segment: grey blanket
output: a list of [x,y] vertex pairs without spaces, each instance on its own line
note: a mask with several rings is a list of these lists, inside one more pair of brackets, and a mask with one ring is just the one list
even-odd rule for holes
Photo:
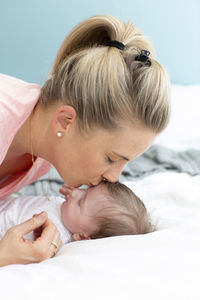
[[[153,145],[141,156],[133,161],[128,163],[125,167],[119,179],[122,183],[122,181],[138,180],[146,176],[159,172],[164,172],[168,171],[181,172],[187,173],[194,176],[200,174],[200,150],[190,149],[186,151],[177,151],[158,145]],[[30,185],[25,187],[18,192],[17,195],[59,195],[59,189],[62,185],[63,181],[59,174],[57,173],[56,169],[52,167],[49,173]]]
[[177,151],[158,145],[153,145],[141,156],[133,161],[129,162],[125,167],[120,177],[120,181],[133,180],[140,179],[143,177],[159,172],[171,171],[187,173],[194,176],[200,174],[200,150],[193,149],[189,149],[185,151]]

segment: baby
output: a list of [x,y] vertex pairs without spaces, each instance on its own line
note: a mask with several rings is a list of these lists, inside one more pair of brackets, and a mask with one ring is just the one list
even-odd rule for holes
[[[86,189],[74,188],[65,184],[59,191],[66,196],[64,200],[62,197],[50,197],[50,201],[44,197],[20,197],[4,201],[0,201],[0,240],[7,230],[11,227],[31,218],[33,214],[41,212],[43,210],[47,211],[49,218],[53,221],[60,231],[63,244],[74,240],[93,239],[113,236],[124,235],[143,234],[151,231],[151,225],[150,225],[147,211],[142,201],[126,186],[118,182],[115,183],[103,182],[96,186]],[[33,232],[25,236],[30,240],[34,239]]]
[[66,199],[61,208],[61,215],[63,223],[68,230],[72,233],[74,240],[91,239],[101,238],[105,237],[123,235],[143,234],[151,231],[151,227],[150,225],[147,211],[142,201],[125,185],[118,182],[115,183],[103,182],[97,186],[86,189],[79,189],[71,187],[65,184],[60,191],[65,195]]

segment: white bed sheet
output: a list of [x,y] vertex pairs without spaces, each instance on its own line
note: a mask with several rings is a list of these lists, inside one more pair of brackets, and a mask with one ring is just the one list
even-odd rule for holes
[[[56,257],[38,264],[26,265],[14,265],[0,268],[1,298],[18,300],[27,299],[87,299],[105,299],[166,300],[200,300],[199,282],[200,274],[200,176],[192,177],[186,174],[167,172],[150,176],[136,182],[126,182],[142,199],[148,208],[153,223],[157,225],[158,231],[145,235],[116,237],[96,240],[75,242],[63,246]],[[157,138],[155,142],[174,149],[181,150],[192,148],[200,149],[199,119],[200,103],[200,86],[172,86],[172,117],[169,125],[165,131]]]
[[144,201],[150,213],[153,224],[156,224],[158,231],[145,235],[115,237],[96,240],[75,242],[63,246],[57,256],[40,264],[8,266],[0,269],[1,295],[4,295],[3,299],[56,299],[63,300],[68,298],[75,299],[131,299],[144,300],[149,299],[160,300],[185,299],[200,300],[199,282],[200,274],[200,176],[191,177],[186,174],[168,172],[153,175],[136,182],[127,182],[128,186],[133,189]]

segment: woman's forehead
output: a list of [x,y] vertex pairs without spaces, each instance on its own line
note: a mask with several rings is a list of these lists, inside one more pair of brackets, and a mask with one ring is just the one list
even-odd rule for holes
[[143,126],[135,126],[128,124],[126,124],[115,130],[95,129],[93,133],[86,137],[86,138],[82,136],[81,138],[86,148],[92,151],[102,151],[107,153],[105,154],[110,154],[117,155],[116,159],[119,157],[126,161],[135,159],[137,157],[147,150],[150,145],[152,144],[154,139],[156,135],[154,131]]
[[141,127],[142,128],[136,127],[135,129],[132,125],[132,127],[128,127],[122,128],[112,134],[110,132],[110,136],[108,136],[107,141],[107,146],[112,153],[117,156],[120,157],[125,160],[132,160],[138,156],[142,153],[147,150],[148,147],[152,144],[154,139],[155,139],[156,133],[153,131],[147,128]]

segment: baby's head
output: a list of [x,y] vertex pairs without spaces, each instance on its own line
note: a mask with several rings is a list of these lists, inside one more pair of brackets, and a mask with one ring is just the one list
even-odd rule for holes
[[104,182],[96,186],[86,189],[81,189],[75,188],[65,185],[66,189],[66,200],[61,207],[61,212],[62,220],[65,226],[72,234],[74,240],[102,238],[112,236],[125,235],[142,234],[150,232],[151,230],[147,211],[142,201],[126,186],[118,182],[114,183]]

